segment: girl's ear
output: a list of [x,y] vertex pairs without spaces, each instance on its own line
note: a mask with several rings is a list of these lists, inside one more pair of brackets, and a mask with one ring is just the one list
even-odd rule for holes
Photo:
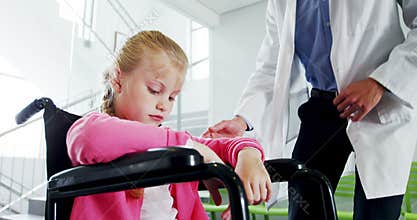
[[121,73],[122,74],[120,69],[118,68],[116,68],[115,71],[115,75],[113,79],[111,80],[111,84],[113,88],[116,93],[120,93],[122,89],[121,77]]

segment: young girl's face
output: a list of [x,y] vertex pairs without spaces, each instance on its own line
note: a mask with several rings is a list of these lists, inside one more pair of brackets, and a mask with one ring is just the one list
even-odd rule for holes
[[172,65],[171,61],[165,53],[161,52],[153,52],[149,51],[136,68],[128,73],[124,73],[118,72],[113,84],[115,91],[115,111],[117,116],[121,118],[140,122],[157,126],[161,124],[169,115],[172,110],[175,100],[181,90],[185,76],[185,70]]

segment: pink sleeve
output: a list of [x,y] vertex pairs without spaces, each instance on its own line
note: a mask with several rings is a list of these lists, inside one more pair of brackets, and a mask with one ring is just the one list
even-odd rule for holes
[[70,128],[67,134],[67,139],[68,153],[73,165],[103,163],[108,162],[127,154],[132,153],[145,151],[151,148],[184,145],[191,136],[185,132],[177,132],[166,128],[162,128],[148,125],[133,121],[125,120],[114,117],[104,114],[94,112],[88,114],[75,122]]
[[212,149],[224,162],[229,163],[233,167],[235,167],[237,162],[237,158],[239,151],[246,147],[252,147],[259,150],[262,156],[262,160],[264,160],[264,154],[262,146],[255,139],[249,138],[238,137],[234,138],[221,138],[215,139],[195,137],[191,137],[193,141],[195,141],[204,144]]

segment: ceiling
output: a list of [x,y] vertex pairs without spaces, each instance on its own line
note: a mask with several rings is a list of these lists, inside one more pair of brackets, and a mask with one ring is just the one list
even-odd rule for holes
[[198,2],[211,10],[217,14],[221,15],[221,14],[247,6],[266,0],[197,0]]
[[267,0],[174,0],[176,1],[168,0],[161,0],[166,4],[173,7],[180,12],[192,18],[196,21],[202,24],[207,26],[212,27],[216,26],[220,24],[221,16],[226,13],[244,8],[261,2],[265,2]]

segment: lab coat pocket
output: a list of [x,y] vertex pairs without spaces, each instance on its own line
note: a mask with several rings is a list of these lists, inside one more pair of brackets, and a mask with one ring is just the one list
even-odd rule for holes
[[382,98],[376,107],[376,109],[380,123],[382,124],[386,124],[396,122],[406,122],[411,120],[412,118],[412,110],[408,107],[399,101],[398,98],[391,94],[387,92]]

